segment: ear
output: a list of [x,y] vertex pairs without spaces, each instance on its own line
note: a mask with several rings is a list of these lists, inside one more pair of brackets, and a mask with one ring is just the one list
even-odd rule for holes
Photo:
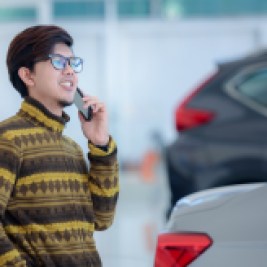
[[32,77],[32,73],[28,68],[24,67],[20,67],[18,71],[18,75],[23,82],[24,82],[27,87],[31,87],[34,86],[34,81]]

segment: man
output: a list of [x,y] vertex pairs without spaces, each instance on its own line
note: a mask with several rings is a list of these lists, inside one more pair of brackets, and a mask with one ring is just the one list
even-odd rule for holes
[[95,97],[87,96],[83,97],[84,107],[93,106],[93,117],[91,121],[87,121],[79,114],[83,135],[88,139],[90,168],[89,172],[79,146],[72,140],[66,137],[62,133],[65,124],[69,119],[68,115],[63,111],[64,107],[72,104],[78,81],[77,73],[82,70],[82,59],[74,55],[71,48],[73,43],[72,38],[66,31],[59,27],[51,25],[43,25],[28,28],[17,35],[10,44],[7,56],[7,64],[10,80],[14,87],[24,99],[20,109],[16,115],[0,123],[0,266],[32,267],[45,266],[70,267],[101,266],[101,261],[93,239],[93,230],[103,230],[110,226],[112,222],[118,194],[118,168],[116,158],[116,146],[108,131],[106,106]]

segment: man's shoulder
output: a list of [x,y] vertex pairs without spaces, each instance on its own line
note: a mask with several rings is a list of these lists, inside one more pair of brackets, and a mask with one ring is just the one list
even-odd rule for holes
[[0,137],[3,137],[7,132],[16,131],[25,127],[25,120],[16,114],[16,115],[10,117],[0,122]]

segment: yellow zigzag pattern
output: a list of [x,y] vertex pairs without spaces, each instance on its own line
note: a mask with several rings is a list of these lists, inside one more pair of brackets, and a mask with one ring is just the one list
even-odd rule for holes
[[[2,255],[0,255],[0,260],[1,266],[3,266],[9,261],[11,261],[18,257],[20,257],[20,255],[18,251],[14,249],[15,250],[12,250]],[[25,264],[26,267],[26,263],[24,260],[23,263]],[[23,266],[24,266],[24,265],[20,265]]]
[[34,127],[36,128],[21,129],[17,130],[13,130],[7,131],[7,132],[3,134],[3,137],[9,140],[11,140],[18,136],[27,136],[31,135],[44,133],[44,129]]
[[87,231],[92,232],[94,231],[94,224],[86,222],[76,221],[69,221],[71,222],[62,223],[42,224],[44,225],[36,224],[31,224],[23,226],[13,226],[15,225],[6,226],[5,229],[7,233],[18,234],[25,234],[31,232],[55,232],[57,231],[62,232],[66,230],[76,230],[83,229]]
[[0,168],[0,176],[4,178],[4,179],[8,181],[12,184],[14,184],[15,180],[15,177],[16,175],[8,170],[3,168]]
[[119,192],[119,186],[118,186],[114,188],[109,189],[105,188],[100,188],[97,186],[91,183],[89,185],[91,193],[102,197],[112,197],[117,193]]
[[25,185],[29,185],[33,183],[39,183],[44,181],[45,182],[63,180],[73,180],[75,179],[80,181],[78,182],[84,182],[88,181],[88,179],[87,174],[80,174],[73,172],[65,173],[67,172],[47,172],[43,173],[40,173],[28,176],[25,176],[19,179],[17,183],[17,186]]

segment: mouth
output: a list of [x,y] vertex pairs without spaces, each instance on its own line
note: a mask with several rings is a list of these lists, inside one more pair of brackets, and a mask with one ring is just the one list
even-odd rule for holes
[[72,89],[74,84],[73,83],[72,81],[64,81],[60,83],[60,85],[66,88]]

